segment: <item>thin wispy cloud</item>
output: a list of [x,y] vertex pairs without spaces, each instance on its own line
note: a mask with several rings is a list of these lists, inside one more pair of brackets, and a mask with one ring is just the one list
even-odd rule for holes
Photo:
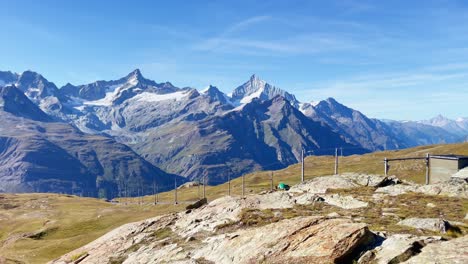
[[239,33],[243,30],[250,29],[261,23],[270,22],[274,19],[269,16],[256,16],[234,24],[230,26],[218,35],[207,39],[193,46],[194,50],[204,51],[234,53],[257,55],[265,55],[304,54],[312,54],[324,52],[345,50],[357,48],[359,46],[351,40],[338,37],[331,34],[294,34],[280,38],[268,38],[241,36],[233,36],[233,33]]

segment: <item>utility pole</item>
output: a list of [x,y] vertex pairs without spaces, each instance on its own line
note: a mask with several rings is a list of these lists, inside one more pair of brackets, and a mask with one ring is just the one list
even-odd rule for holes
[[174,191],[175,197],[175,204],[177,205],[178,204],[177,197],[177,186],[176,177],[174,177],[175,183],[175,193]]
[[272,170],[270,174],[271,186],[271,191],[273,191],[273,185],[274,187],[273,180],[273,172]]
[[301,152],[301,182],[304,182],[304,149],[302,149]]
[[231,196],[231,181],[229,173],[228,176],[228,196]]
[[426,168],[425,183],[427,186],[429,183],[429,178],[430,162],[430,156],[428,152],[426,155]]
[[339,174],[338,173],[338,148],[335,148],[335,175]]

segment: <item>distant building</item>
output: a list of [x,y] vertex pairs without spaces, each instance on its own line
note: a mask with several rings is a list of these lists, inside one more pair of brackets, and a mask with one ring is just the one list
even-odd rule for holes
[[452,155],[431,155],[429,162],[429,184],[446,181],[450,180],[451,177],[463,168],[468,167],[468,156]]

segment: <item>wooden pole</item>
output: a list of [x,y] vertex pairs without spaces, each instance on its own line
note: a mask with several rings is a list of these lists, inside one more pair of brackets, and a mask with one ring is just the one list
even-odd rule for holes
[[201,183],[200,179],[198,179],[198,199],[202,198],[201,197],[201,191],[200,187]]
[[385,156],[384,161],[384,175],[387,176],[388,174],[388,160]]
[[271,191],[273,191],[273,185],[274,187],[273,180],[273,172],[272,170],[270,174],[271,186]]
[[429,183],[430,178],[429,180],[430,175],[429,177],[430,165],[430,156],[428,152],[426,155],[426,167],[425,184],[428,185]]
[[245,196],[245,177],[244,175],[246,174],[243,174],[242,177],[242,198],[246,197]]
[[301,152],[301,182],[304,182],[304,167],[305,169],[304,162],[304,149],[302,149]]
[[175,197],[175,204],[178,204],[177,197],[177,190],[178,192],[177,187],[176,177],[174,178],[175,180],[175,186],[174,184],[175,188],[175,193],[174,191]]
[[159,201],[159,193],[158,186],[156,183],[156,203],[160,202]]
[[228,196],[231,196],[231,182],[230,175],[228,175]]
[[157,198],[156,187],[156,183],[153,179],[153,188],[154,202],[155,206],[157,203]]
[[338,148],[335,148],[335,173],[333,174],[337,175],[338,173]]
[[203,176],[203,182],[204,180],[203,185],[203,198],[206,199],[206,175]]

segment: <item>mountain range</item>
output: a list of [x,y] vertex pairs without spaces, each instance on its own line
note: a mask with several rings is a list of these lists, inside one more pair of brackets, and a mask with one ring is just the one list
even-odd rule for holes
[[67,84],[60,88],[37,73],[29,71],[20,74],[0,71],[0,168],[0,192],[62,192],[93,196],[137,195],[151,192],[152,181],[163,189],[188,180],[205,180],[210,184],[218,184],[252,171],[266,169],[278,169],[299,161],[302,150],[319,155],[331,155],[336,147],[342,147],[346,155],[381,150],[406,148],[426,144],[459,142],[468,139],[468,118],[452,120],[439,116],[431,120],[406,122],[373,119],[330,98],[316,103],[302,103],[293,95],[269,83],[254,75],[228,95],[212,85],[201,91],[188,87],[179,88],[168,82],[159,83],[145,78],[138,69],[117,80],[101,81],[80,85]]

